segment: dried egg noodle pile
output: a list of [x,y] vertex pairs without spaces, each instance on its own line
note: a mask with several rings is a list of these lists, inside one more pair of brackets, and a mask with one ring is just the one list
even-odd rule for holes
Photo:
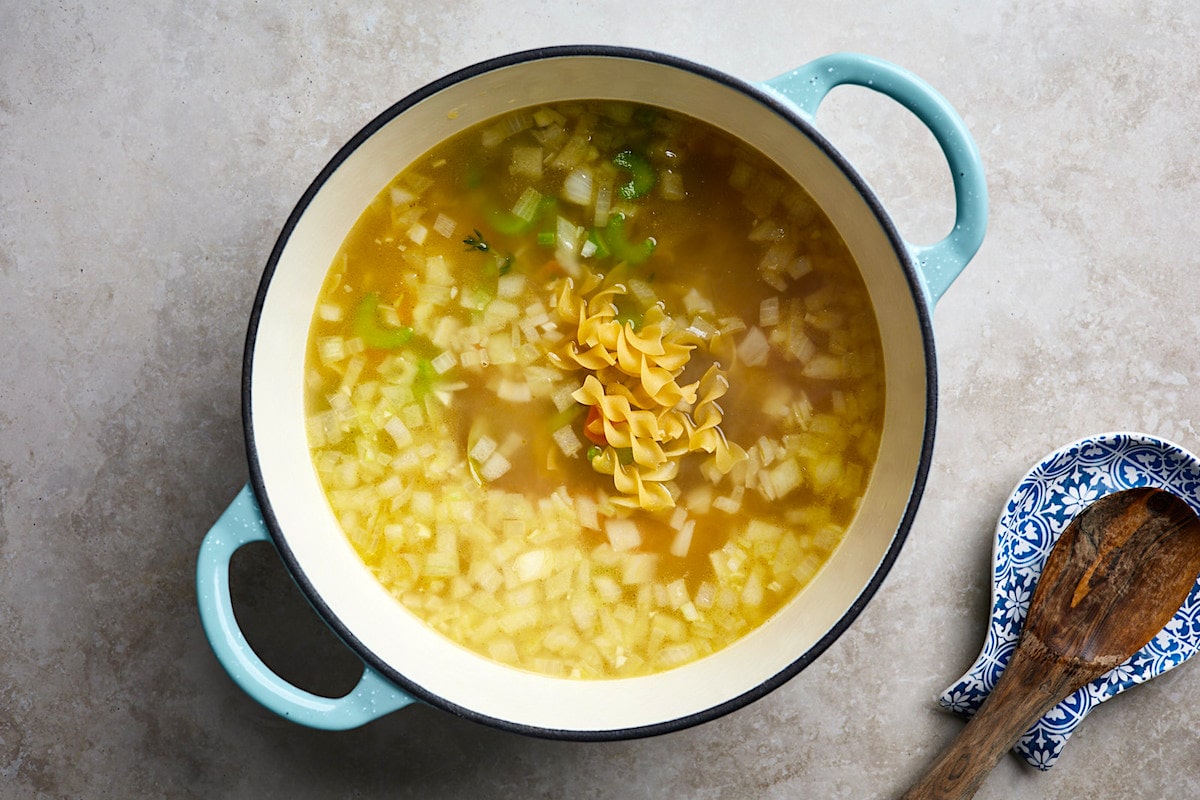
[[878,449],[885,397],[878,329],[865,289],[840,237],[807,195],[765,157],[703,123],[654,108],[596,101],[521,110],[471,129],[440,145],[394,179],[363,214],[331,266],[312,322],[307,369],[308,432],[314,465],[342,529],[380,582],[408,609],[454,641],[492,659],[555,677],[600,678],[640,675],[679,666],[727,645],[767,619],[810,581],[836,548],[859,505]]

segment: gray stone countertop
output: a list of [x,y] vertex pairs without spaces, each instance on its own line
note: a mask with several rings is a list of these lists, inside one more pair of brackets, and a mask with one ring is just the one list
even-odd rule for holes
[[[963,724],[937,708],[934,697],[969,666],[983,641],[992,530],[1011,487],[1044,454],[1089,433],[1139,429],[1199,450],[1200,262],[1200,5],[1162,2],[923,2],[806,4],[779,0],[732,5],[696,2],[348,2],[329,4],[266,2],[11,3],[0,15],[0,798],[380,798],[883,798],[897,796]],[[815,664],[766,698],[708,724],[651,739],[610,743],[551,742],[495,730],[417,706],[344,734],[312,731],[271,715],[238,690],[215,660],[197,621],[193,571],[201,538],[248,477],[239,410],[242,347],[255,288],[279,228],[310,181],[345,141],[392,102],[445,73],[492,56],[537,46],[585,42],[655,48],[758,81],[835,50],[868,52],[905,66],[942,91],[970,125],[985,161],[991,198],[990,230],[979,255],[937,305],[939,429],[927,489],[907,544],[873,602]],[[1052,771],[1040,773],[1007,755],[980,792],[979,798],[1200,797],[1200,666],[1188,664],[1107,703],[1085,721]],[[843,90],[823,105],[817,123],[877,189],[905,236],[916,242],[939,239],[953,215],[947,170],[930,134],[894,104],[863,90]],[[291,679],[330,694],[353,684],[357,662],[310,613],[268,545],[244,551],[232,570],[240,612],[261,651]]]

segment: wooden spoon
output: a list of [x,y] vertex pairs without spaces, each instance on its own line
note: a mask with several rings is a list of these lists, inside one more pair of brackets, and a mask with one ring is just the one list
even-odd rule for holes
[[1080,688],[1124,662],[1160,632],[1186,600],[1200,573],[1200,519],[1182,499],[1160,489],[1140,488],[1109,494],[1086,507],[1065,529],[1049,555],[1030,604],[1018,646],[992,692],[973,717],[922,778],[904,794],[902,800],[972,797],[999,760],[1038,719]]

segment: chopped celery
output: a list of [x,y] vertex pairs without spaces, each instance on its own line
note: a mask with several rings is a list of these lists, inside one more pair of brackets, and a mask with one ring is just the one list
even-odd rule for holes
[[517,235],[526,231],[530,226],[532,222],[507,211],[495,209],[488,213],[488,222],[490,226],[500,233],[506,235]]
[[467,165],[465,178],[467,187],[472,189],[480,187],[483,183],[484,178],[482,165],[476,160],[470,160]]
[[571,423],[584,412],[585,406],[575,402],[550,417],[548,424],[548,429],[552,432],[557,430]]
[[380,325],[377,314],[380,300],[378,293],[373,292],[364,297],[354,312],[354,331],[367,347],[382,349],[396,349],[406,345],[413,339],[414,331],[412,327],[386,328]]
[[504,235],[519,235],[527,232],[537,221],[553,215],[556,209],[556,200],[552,197],[542,195],[531,189],[522,194],[512,211],[507,211],[497,208],[491,208],[487,213],[488,224],[495,230]]
[[646,261],[654,251],[657,241],[652,237],[648,237],[640,242],[633,243],[628,240],[625,228],[626,218],[622,213],[615,213],[610,216],[608,224],[603,230],[602,237],[608,249],[617,260],[626,262],[632,265],[637,265]]
[[414,397],[419,401],[424,400],[431,392],[438,378],[438,374],[432,363],[432,359],[422,358],[417,364],[417,373],[413,380],[412,389]]
[[511,214],[531,224],[541,209],[541,201],[543,197],[541,193],[531,187],[524,190],[516,202],[511,210]]
[[[464,289],[459,300],[462,307],[471,311],[483,311],[496,297],[498,292],[499,278],[511,271],[515,258],[510,254],[502,255],[487,245],[488,257],[484,259],[478,274],[478,283],[473,287]],[[483,247],[475,247],[482,252],[486,252]]]
[[653,168],[645,158],[630,150],[620,151],[612,160],[612,164],[620,168],[629,171],[631,175],[630,179],[617,187],[619,195],[627,200],[632,200],[643,196],[653,189],[658,179]]
[[589,233],[586,242],[591,244],[594,249],[591,255],[598,259],[606,258],[612,254],[605,242],[604,237],[601,231],[597,229],[592,229]]
[[463,308],[473,311],[483,311],[491,302],[496,296],[496,292],[495,288],[496,282],[493,280],[490,285],[486,284],[478,286],[462,294],[460,302]]

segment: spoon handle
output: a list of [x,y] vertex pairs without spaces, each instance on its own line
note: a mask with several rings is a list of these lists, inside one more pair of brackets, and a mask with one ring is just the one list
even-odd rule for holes
[[1001,758],[1038,719],[1092,677],[1090,671],[1053,658],[1034,642],[1024,642],[1015,652],[992,692],[974,716],[922,777],[902,796],[901,800],[963,800],[972,797]]

